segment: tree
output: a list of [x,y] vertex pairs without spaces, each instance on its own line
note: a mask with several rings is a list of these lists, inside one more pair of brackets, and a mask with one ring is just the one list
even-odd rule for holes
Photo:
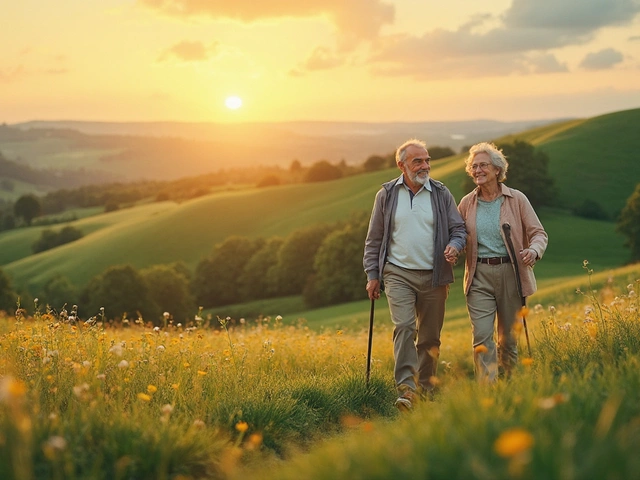
[[625,244],[631,251],[632,260],[636,261],[640,259],[640,182],[632,194],[627,201],[619,216],[619,219],[617,223],[616,230],[627,238]]
[[276,287],[276,295],[293,295],[302,293],[305,284],[308,278],[313,272],[314,259],[318,249],[328,234],[337,227],[324,224],[320,224],[294,231],[287,237],[278,251],[277,263],[269,269],[268,278],[269,283]]
[[56,274],[47,281],[43,287],[44,303],[55,309],[61,309],[65,304],[68,306],[76,304],[79,304],[79,294],[76,288],[67,277],[60,274]]
[[211,255],[200,261],[198,265],[192,282],[192,286],[198,305],[206,308],[237,303],[244,300],[240,279],[246,264],[255,251],[263,245],[264,240],[252,240],[245,237],[233,236],[228,238],[223,242],[215,246]]
[[175,320],[181,322],[191,318],[196,311],[196,302],[191,292],[188,278],[177,269],[169,265],[156,265],[142,270],[141,269],[140,274],[146,283],[149,290],[149,294],[154,303],[159,307],[154,316],[154,323],[159,324],[161,314],[166,311],[171,314]]
[[436,160],[447,157],[455,155],[455,152],[449,147],[431,146],[433,147],[428,147],[428,151],[430,156],[432,160]]
[[151,318],[158,313],[159,308],[151,299],[148,287],[141,274],[130,265],[120,265],[110,267],[102,273],[92,278],[87,285],[81,296],[81,306],[85,306],[89,315],[96,315],[104,306],[106,318],[111,319],[119,319],[124,315],[135,318],[139,312],[142,316]]
[[8,313],[14,313],[17,307],[18,296],[14,290],[13,290],[10,278],[0,269],[0,311],[4,311]]
[[[519,190],[525,194],[534,208],[546,205],[549,206],[554,205],[557,195],[554,179],[550,176],[548,170],[549,156],[541,150],[536,150],[532,144],[517,139],[514,143],[508,143],[497,145],[502,151],[509,163],[505,184],[512,188]],[[476,187],[471,178],[467,176],[464,186],[465,192],[469,192]]]
[[32,252],[37,253],[51,249],[61,245],[75,241],[83,237],[82,231],[72,226],[66,226],[57,232],[51,229],[46,229],[42,231],[39,239],[32,244]]
[[366,276],[363,270],[362,261],[364,245],[368,224],[368,217],[365,213],[353,218],[349,224],[343,228],[332,232],[324,239],[315,256],[314,263],[314,274],[305,286],[304,295],[305,303],[310,307],[315,307],[351,301],[366,298],[365,288]]
[[372,155],[365,160],[363,167],[365,172],[371,172],[387,168],[387,158],[377,155]]
[[339,167],[332,164],[325,160],[321,160],[313,164],[306,173],[303,180],[308,183],[327,181],[334,180],[342,177],[343,175],[342,171]]
[[41,204],[38,198],[32,194],[27,194],[18,198],[14,205],[14,212],[17,217],[23,218],[27,225],[31,225],[32,220],[41,214],[42,210]]
[[268,298],[274,296],[277,292],[277,285],[270,284],[268,276],[269,269],[278,263],[278,252],[285,240],[280,237],[272,237],[266,241],[262,248],[256,251],[247,262],[240,280],[244,298],[252,299]]

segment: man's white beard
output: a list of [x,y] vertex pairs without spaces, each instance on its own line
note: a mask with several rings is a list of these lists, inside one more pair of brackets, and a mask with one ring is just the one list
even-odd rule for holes
[[429,178],[429,176],[428,171],[424,176],[420,176],[418,171],[418,173],[414,174],[411,175],[411,179],[414,183],[418,183],[419,184],[424,185],[428,182]]

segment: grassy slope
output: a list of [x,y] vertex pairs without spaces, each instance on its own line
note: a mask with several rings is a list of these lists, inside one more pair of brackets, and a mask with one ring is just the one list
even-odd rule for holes
[[579,120],[543,127],[515,136],[505,137],[505,139],[520,138],[534,143],[551,157],[550,173],[556,179],[560,200],[568,207],[577,206],[586,199],[595,200],[613,217],[622,209],[640,179],[640,164],[635,157],[640,148],[640,135],[638,135],[638,125],[640,121],[640,109],[632,109],[583,120]]
[[[296,229],[317,222],[330,222],[347,217],[353,211],[369,211],[376,191],[381,183],[397,175],[396,168],[329,182],[234,191],[224,191],[156,211],[153,206],[146,206],[141,210],[135,208],[113,214],[74,222],[87,236],[77,243],[25,258],[27,248],[39,234],[39,230],[31,229],[0,234],[0,262],[18,285],[28,285],[34,294],[55,271],[65,274],[76,284],[83,285],[94,275],[115,264],[128,263],[138,267],[181,260],[193,268],[216,244],[230,235],[257,237],[284,236]],[[622,238],[615,234],[613,223],[590,221],[573,217],[559,211],[541,211],[540,215],[550,234],[551,242],[544,262],[537,267],[538,278],[543,282],[547,279],[579,274],[582,261],[585,257],[606,269],[622,264],[627,256],[622,247]],[[592,131],[597,127],[603,131],[624,130],[624,125],[640,114],[640,109],[586,120],[576,120],[530,130],[518,136],[548,148],[564,145],[568,153],[579,151],[579,147],[570,148],[572,139],[580,143],[585,136],[600,138],[602,134]],[[433,163],[432,177],[445,181],[457,199],[461,199],[464,176],[462,154]],[[638,141],[627,132],[625,143],[618,139],[617,152],[621,155]],[[570,167],[584,157],[565,155],[557,157]],[[574,181],[554,174],[563,192],[573,192],[564,183]],[[592,169],[602,171],[601,160],[592,155]],[[562,174],[569,178],[576,175]]]

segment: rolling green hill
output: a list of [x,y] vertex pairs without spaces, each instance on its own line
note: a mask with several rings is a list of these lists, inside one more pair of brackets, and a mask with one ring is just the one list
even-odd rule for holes
[[[354,211],[370,211],[375,194],[381,183],[398,175],[398,169],[390,169],[327,182],[219,192],[178,204],[168,202],[147,205],[79,220],[71,223],[86,234],[82,240],[29,257],[29,245],[39,236],[41,228],[35,227],[0,234],[0,263],[16,285],[27,287],[34,295],[55,272],[65,275],[76,285],[84,285],[92,277],[112,265],[129,263],[137,268],[183,260],[191,269],[219,242],[231,235],[258,237],[284,236],[301,227],[320,222],[331,222],[346,218]],[[611,212],[631,193],[618,193],[610,198],[610,191],[621,191],[640,176],[631,154],[639,141],[625,125],[640,117],[640,109],[584,120],[565,122],[524,132],[517,137],[537,143],[552,156],[552,172],[567,204],[574,204],[590,192],[598,191],[597,200]],[[548,209],[538,212],[550,235],[550,243],[545,260],[535,268],[541,283],[581,273],[582,260],[588,259],[601,270],[622,265],[628,256],[622,245],[624,240],[614,232],[614,223],[576,218],[565,211]],[[463,155],[433,162],[432,177],[445,181],[458,201],[462,197]],[[599,154],[583,155],[583,143],[593,145],[597,140],[609,146],[606,159]],[[599,175],[584,177],[578,189],[577,171],[598,171]],[[615,132],[627,132],[615,136],[615,150],[607,137]],[[611,179],[609,172],[618,172]]]
[[613,219],[618,214],[640,180],[640,163],[637,158],[640,147],[640,135],[637,130],[640,123],[640,108],[608,114],[584,120],[570,121],[538,128],[516,135],[501,138],[506,141],[517,138],[531,142],[549,155],[551,159],[549,169],[558,186],[559,198],[566,207],[571,208],[580,204],[587,199],[596,200]]

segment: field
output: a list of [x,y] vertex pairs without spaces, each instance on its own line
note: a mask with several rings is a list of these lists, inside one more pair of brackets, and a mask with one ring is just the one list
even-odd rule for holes
[[[582,274],[560,289],[543,290],[532,297],[526,317],[532,341],[531,358],[520,332],[520,363],[513,377],[488,387],[474,382],[468,320],[447,316],[439,362],[439,390],[432,400],[420,403],[413,412],[400,416],[393,408],[391,329],[381,301],[375,323],[371,383],[365,385],[367,304],[326,313],[325,320],[278,316],[229,322],[212,318],[197,319],[193,325],[168,324],[161,328],[145,327],[132,319],[122,328],[77,323],[39,310],[35,316],[0,319],[0,478],[179,478],[184,479],[289,478],[336,479],[359,478],[526,478],[636,478],[640,473],[636,452],[640,439],[640,323],[638,297],[640,266],[591,274],[588,264]],[[351,321],[331,325],[340,316]]]

